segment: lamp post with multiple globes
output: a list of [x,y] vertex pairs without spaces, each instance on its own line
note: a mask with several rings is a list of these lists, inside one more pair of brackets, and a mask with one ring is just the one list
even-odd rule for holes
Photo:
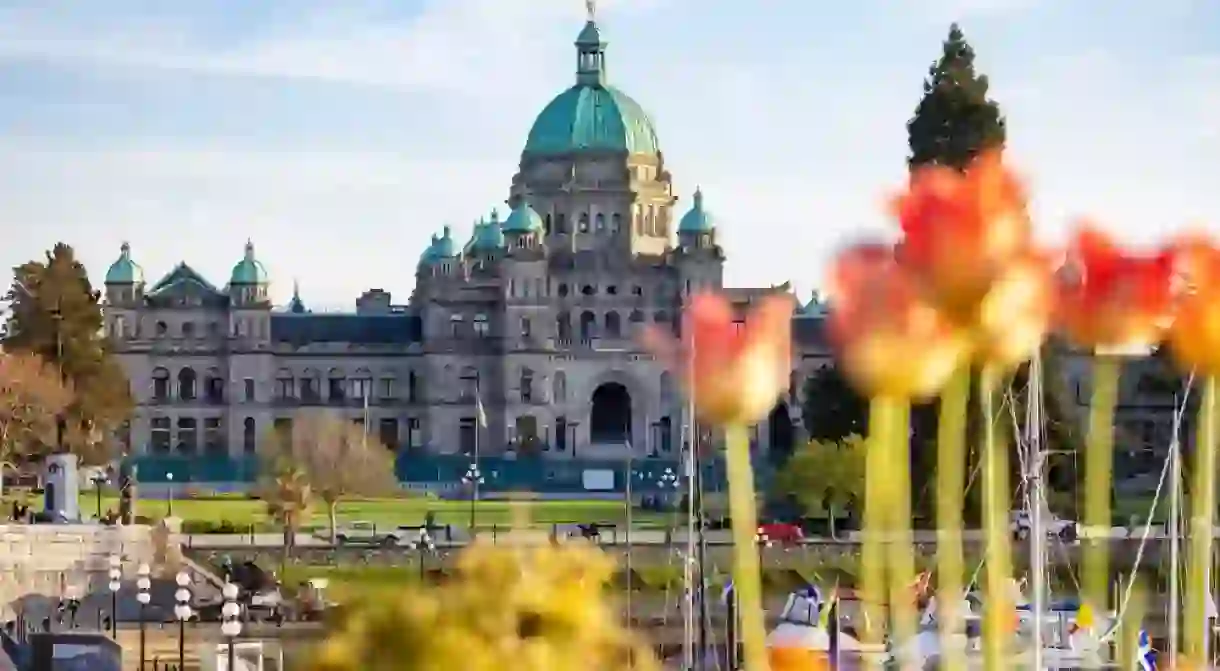
[[117,628],[118,616],[117,603],[118,595],[121,585],[122,572],[121,569],[121,558],[116,554],[109,555],[109,581],[107,586],[111,595],[111,601],[110,626],[112,639],[117,639]]
[[236,601],[238,594],[238,589],[236,585],[226,581],[222,589],[223,599],[221,633],[227,640],[227,662],[226,671],[233,671],[235,663],[235,639],[240,634],[242,627],[240,619],[240,606]]
[[151,585],[151,569],[148,564],[143,563],[138,566],[137,572],[138,576],[137,583],[137,600],[139,604],[139,638],[140,660],[139,667],[140,671],[144,671],[146,654],[146,609],[151,599],[150,591]]
[[175,593],[175,599],[176,603],[174,611],[175,616],[179,623],[178,664],[180,669],[185,669],[185,626],[187,621],[192,615],[192,610],[190,605],[191,597],[191,592],[189,588],[191,584],[191,576],[185,571],[180,571],[176,576],[176,583],[178,587]]

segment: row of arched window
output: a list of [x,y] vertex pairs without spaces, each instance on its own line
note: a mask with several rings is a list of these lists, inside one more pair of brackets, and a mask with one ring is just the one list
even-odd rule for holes
[[191,402],[201,400],[213,404],[221,404],[225,402],[226,381],[218,368],[208,368],[201,377],[192,367],[183,367],[173,376],[168,368],[158,367],[152,371],[152,380],[153,384],[152,397],[155,402],[164,402],[174,398],[183,401]]

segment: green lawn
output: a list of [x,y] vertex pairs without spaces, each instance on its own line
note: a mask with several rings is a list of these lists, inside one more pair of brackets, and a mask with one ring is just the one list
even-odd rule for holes
[[[578,523],[623,523],[627,517],[623,502],[590,500],[504,501],[481,501],[476,504],[476,521],[479,526],[507,526],[519,521],[529,524]],[[470,518],[470,503],[419,496],[343,501],[338,508],[338,522],[366,521],[385,527],[422,524],[429,512],[434,513],[435,523],[467,526]],[[275,526],[266,513],[266,505],[261,501],[236,496],[176,499],[171,502],[164,500],[142,500],[137,505],[138,516],[157,518],[167,516],[171,506],[173,514],[194,525],[228,523],[236,527],[268,529]],[[644,512],[637,510],[632,513],[633,526],[666,526],[676,518],[674,513]],[[305,526],[318,528],[327,526],[326,509],[319,504],[313,511]],[[81,511],[87,515],[95,515],[97,506],[96,495],[85,491],[80,498]],[[104,495],[101,502],[102,511],[118,510],[117,497]],[[35,508],[40,508],[40,501],[34,499]]]

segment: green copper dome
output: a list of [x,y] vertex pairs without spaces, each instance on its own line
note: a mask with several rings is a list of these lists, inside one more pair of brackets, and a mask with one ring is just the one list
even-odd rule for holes
[[529,133],[524,154],[558,155],[584,151],[604,151],[657,154],[660,150],[654,125],[640,104],[624,93],[606,84],[605,46],[596,23],[591,18],[577,38],[577,84],[561,93],[548,104],[537,117]]
[[503,227],[503,231],[507,233],[521,233],[540,232],[544,229],[542,217],[528,203],[524,197],[520,197],[517,207],[512,210]]
[[476,223],[470,239],[464,249],[465,253],[484,251],[492,251],[504,247],[504,237],[498,211],[493,210],[490,221],[485,221],[481,219]]
[[254,247],[250,240],[246,244],[244,258],[233,267],[229,283],[233,285],[253,285],[266,284],[268,280],[268,275],[263,265],[255,258]]
[[436,260],[435,249],[439,241],[439,236],[432,234],[429,246],[424,251],[421,255],[419,262],[420,265],[426,265]]
[[121,245],[121,252],[119,257],[109,268],[105,277],[105,284],[113,285],[132,284],[136,285],[145,283],[143,269],[131,259],[130,246],[126,241]]
[[704,209],[702,189],[695,189],[692,208],[680,219],[678,233],[702,233],[714,230],[714,219],[710,213]]
[[452,229],[448,224],[443,227],[442,235],[438,238],[434,238],[435,241],[430,248],[431,254],[431,260],[434,261],[458,256],[457,248],[454,240],[452,236]]

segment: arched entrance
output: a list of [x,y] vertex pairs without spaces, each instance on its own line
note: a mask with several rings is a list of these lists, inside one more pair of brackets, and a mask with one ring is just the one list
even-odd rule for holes
[[590,417],[590,441],[597,443],[625,443],[631,441],[632,412],[630,394],[624,385],[612,381],[599,385],[592,395]]
[[784,463],[791,455],[795,446],[795,430],[786,403],[781,402],[773,409],[768,418],[768,438],[769,458],[772,463],[777,464]]

